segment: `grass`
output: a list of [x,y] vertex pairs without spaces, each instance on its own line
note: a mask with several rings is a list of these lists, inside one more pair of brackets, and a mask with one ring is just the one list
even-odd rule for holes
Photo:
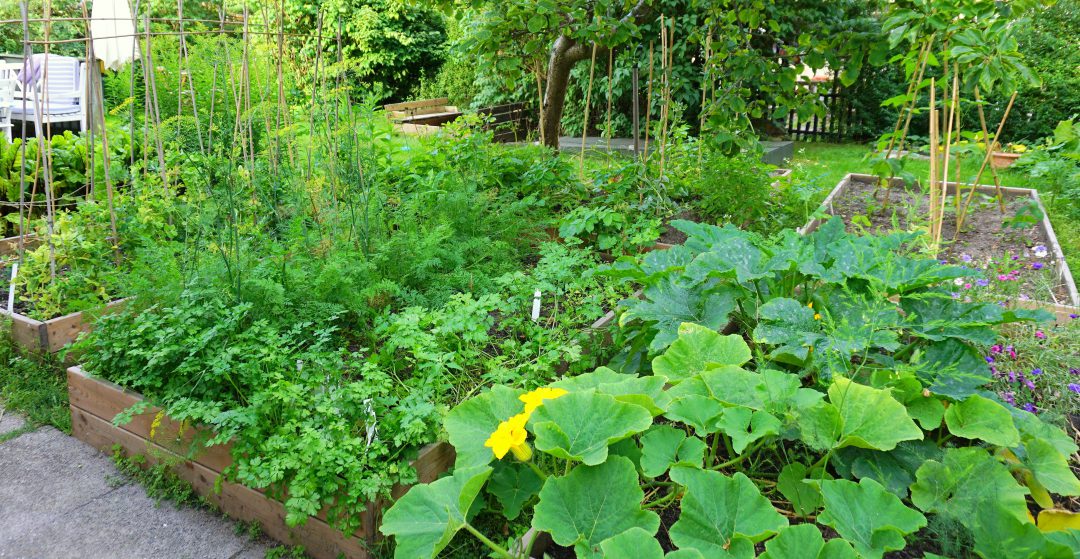
[[[53,356],[41,357],[31,356],[20,349],[9,339],[5,337],[0,340],[0,401],[8,412],[16,411],[26,416],[29,428],[48,425],[70,434],[71,422],[65,373],[62,364]],[[0,320],[0,331],[10,331],[10,324]]]
[[[870,173],[870,166],[866,159],[871,152],[871,145],[850,143],[840,144],[817,142],[798,142],[795,146],[795,154],[790,164],[803,178],[828,187],[820,196],[821,200],[847,173]],[[1048,210],[1057,237],[1071,269],[1080,271],[1080,224]],[[1022,171],[1008,168],[999,172],[1003,186],[1021,187],[1038,189],[1039,185]],[[961,182],[973,182],[980,163],[969,159],[961,163]],[[930,174],[928,160],[909,159],[905,167],[919,177],[926,177]],[[987,170],[979,181],[984,184],[993,184],[991,174]]]

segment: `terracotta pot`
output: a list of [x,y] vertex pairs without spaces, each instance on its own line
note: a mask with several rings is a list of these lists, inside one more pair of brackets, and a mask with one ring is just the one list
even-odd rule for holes
[[1005,152],[993,152],[991,160],[991,166],[996,169],[1005,168],[1011,166],[1022,154]]

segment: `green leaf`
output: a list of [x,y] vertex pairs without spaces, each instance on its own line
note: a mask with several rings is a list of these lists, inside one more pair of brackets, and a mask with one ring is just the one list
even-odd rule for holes
[[758,410],[763,409],[765,404],[764,399],[767,393],[764,377],[758,373],[751,372],[735,366],[721,366],[703,372],[699,375],[713,398],[718,401],[730,406],[740,406]]
[[679,326],[679,337],[664,353],[653,360],[653,370],[655,374],[665,376],[672,385],[705,370],[711,365],[742,365],[751,359],[750,350],[745,341],[738,335],[723,336],[711,329],[698,324],[684,323]]
[[851,545],[841,539],[832,539],[827,544],[815,524],[800,524],[787,527],[780,531],[776,537],[768,541],[765,545],[766,551],[757,559],[856,559],[857,555]]
[[903,536],[917,531],[926,525],[926,519],[922,514],[903,505],[899,498],[871,479],[864,478],[857,484],[847,480],[828,480],[820,482],[825,508],[816,520],[820,523],[833,527],[839,535],[853,544],[855,549],[860,555],[869,559],[880,559],[885,551],[902,549],[906,544]]
[[640,528],[648,534],[655,534],[661,521],[655,513],[640,509],[644,494],[640,487],[637,473],[632,463],[624,457],[612,457],[598,466],[576,466],[566,477],[549,477],[540,493],[540,499],[534,510],[532,528],[549,533],[557,544],[575,547],[579,556],[591,556],[597,552],[602,541],[634,528]]
[[547,19],[540,15],[534,15],[528,20],[527,24],[527,28],[530,33],[538,33],[542,31],[547,25]]
[[[699,324],[718,331],[728,324],[730,313],[736,309],[736,301],[741,292],[737,287],[729,285],[711,288],[701,284],[688,284],[675,277],[666,276],[653,285],[648,285],[643,289],[645,300],[634,299],[623,302],[628,308],[620,318],[620,326],[634,320],[640,320],[649,324],[657,331],[649,347],[652,352],[660,352],[677,339],[680,325],[687,322]],[[651,254],[671,251],[655,251]]]
[[644,377],[636,375],[620,373],[606,367],[599,367],[594,372],[562,379],[552,384],[551,387],[562,388],[570,392],[583,392],[589,389],[595,389],[598,393],[612,395],[618,400],[626,403],[637,404],[650,410],[654,415],[662,413],[671,400],[665,390],[665,382],[663,377],[651,376]]
[[972,532],[975,540],[975,552],[984,559],[1075,559],[1074,553],[1068,546],[1051,540],[1033,524],[1025,520],[1019,520],[1011,512],[992,504],[971,510],[968,513],[976,518]]
[[776,346],[770,353],[770,357],[778,361],[799,365],[808,359],[811,348],[824,338],[819,321],[814,320],[815,311],[796,300],[788,298],[773,298],[759,308],[761,320],[753,332],[754,342]]
[[989,506],[1001,506],[1021,521],[1026,521],[1028,512],[1025,497],[1028,491],[1016,482],[1007,467],[992,458],[984,448],[952,448],[946,450],[941,462],[931,460],[922,465],[916,472],[916,483],[911,486],[911,502],[922,511],[948,515],[960,521],[967,519],[973,510]]
[[656,478],[664,474],[672,465],[680,463],[702,467],[707,444],[697,437],[688,437],[684,431],[665,425],[655,425],[641,437],[642,448],[641,465],[642,473],[651,478]]
[[471,468],[457,469],[453,475],[438,480],[432,483],[414,486],[385,513],[380,530],[385,536],[396,536],[395,557],[403,559],[433,558],[450,543],[454,536],[465,524],[468,511],[492,471],[487,465]]
[[682,466],[677,466],[671,469],[670,478],[687,488],[681,503],[680,519],[669,529],[671,540],[680,548],[695,548],[705,557],[753,558],[754,544],[767,538],[788,524],[787,520],[774,509],[768,499],[763,496],[751,480],[741,473],[729,477],[717,472]]
[[524,391],[509,388],[502,386],[495,386],[489,390],[460,404],[449,412],[444,422],[450,443],[454,446],[457,454],[456,468],[465,468],[489,464],[494,457],[491,449],[483,445],[501,422],[523,411],[523,404],[518,398]]
[[906,440],[922,440],[923,432],[910,418],[905,407],[893,398],[890,391],[870,387],[853,382],[843,377],[835,377],[833,383],[828,390],[830,404],[836,407],[839,413],[841,433],[837,447],[851,446],[881,450],[891,450],[900,442]]
[[1010,412],[1000,404],[976,394],[959,403],[955,403],[946,410],[944,417],[946,425],[953,434],[964,438],[982,440],[994,445],[1005,447],[1013,447],[1020,443],[1020,435],[1014,424]]
[[601,542],[600,546],[603,552],[604,557],[613,558],[622,557],[626,558],[655,559],[664,559],[664,552],[659,542],[654,535],[638,527],[637,526]]
[[933,343],[927,350],[923,358],[919,363],[919,375],[929,386],[931,392],[957,400],[963,400],[992,379],[988,365],[974,348],[953,338]]
[[726,408],[718,424],[721,431],[731,438],[733,450],[740,455],[750,443],[770,435],[777,435],[781,426],[780,420],[765,411],[756,411],[743,407]]
[[1048,490],[1060,495],[1073,496],[1080,495],[1080,482],[1070,468],[1067,458],[1063,455],[1048,441],[1032,437],[1025,437],[1024,443],[1025,455],[1023,462],[1032,472],[1037,480]]
[[798,422],[801,440],[812,449],[823,451],[835,448],[841,436],[843,423],[838,409],[833,404],[826,402],[818,402],[817,404],[801,411],[798,415]]
[[910,486],[915,480],[916,471],[928,460],[940,459],[942,451],[932,441],[904,441],[891,451],[879,451],[849,447],[839,451],[834,464],[839,470],[841,462],[849,464],[850,475],[858,479],[869,478],[878,482],[891,492],[902,498],[907,498]]
[[785,498],[791,503],[795,513],[801,516],[806,517],[814,513],[824,503],[820,490],[816,485],[804,482],[808,476],[809,471],[806,465],[796,462],[785,465],[778,477],[776,487]]
[[677,398],[669,405],[668,410],[665,414],[666,418],[681,422],[693,427],[698,435],[703,437],[718,430],[717,423],[724,411],[724,407],[711,397],[692,394],[683,397]]
[[649,428],[652,424],[652,415],[643,407],[618,401],[615,397],[590,390],[583,392],[573,392],[549,401],[535,411],[530,421],[536,436],[535,443],[536,448],[559,458],[578,460],[588,465],[598,465],[608,457],[608,445]]
[[524,465],[508,461],[498,461],[487,488],[488,492],[495,496],[503,508],[505,517],[510,520],[516,519],[527,502],[540,491],[543,481],[532,469]]

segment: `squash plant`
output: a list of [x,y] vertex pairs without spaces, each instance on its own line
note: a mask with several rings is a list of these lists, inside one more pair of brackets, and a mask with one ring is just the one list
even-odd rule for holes
[[[1002,405],[993,393],[980,391],[956,398],[928,390],[918,371],[898,355],[893,367],[853,371],[816,384],[796,372],[771,368],[769,359],[759,360],[741,335],[721,335],[708,326],[685,323],[665,351],[652,360],[652,376],[625,375],[605,367],[531,392],[498,386],[455,407],[445,419],[445,429],[458,454],[454,474],[411,490],[385,514],[381,532],[396,537],[396,557],[435,557],[462,528],[476,536],[499,557],[522,557],[522,551],[497,544],[470,522],[484,505],[509,519],[531,514],[531,526],[582,557],[699,558],[880,558],[889,551],[900,550],[936,515],[953,519],[973,534],[974,553],[982,557],[1074,557],[1080,550],[1080,516],[1057,507],[1061,496],[1080,495],[1080,484],[1068,465],[1078,446],[1061,431],[1033,415]],[[678,519],[666,527],[668,549],[655,537],[669,507]]]

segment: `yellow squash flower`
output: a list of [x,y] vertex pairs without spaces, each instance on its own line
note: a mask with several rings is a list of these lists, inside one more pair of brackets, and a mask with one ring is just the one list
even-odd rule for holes
[[528,433],[525,429],[525,425],[530,417],[526,412],[514,416],[500,424],[494,433],[485,441],[485,447],[491,448],[496,458],[501,459],[511,450],[517,459],[524,462],[530,460],[532,456],[532,449],[526,442]]
[[556,399],[568,393],[566,390],[559,388],[542,387],[518,397],[525,405],[524,413],[528,416],[543,403],[543,400]]
[[821,314],[819,313],[815,313],[814,316],[814,320],[820,320],[821,318]]

